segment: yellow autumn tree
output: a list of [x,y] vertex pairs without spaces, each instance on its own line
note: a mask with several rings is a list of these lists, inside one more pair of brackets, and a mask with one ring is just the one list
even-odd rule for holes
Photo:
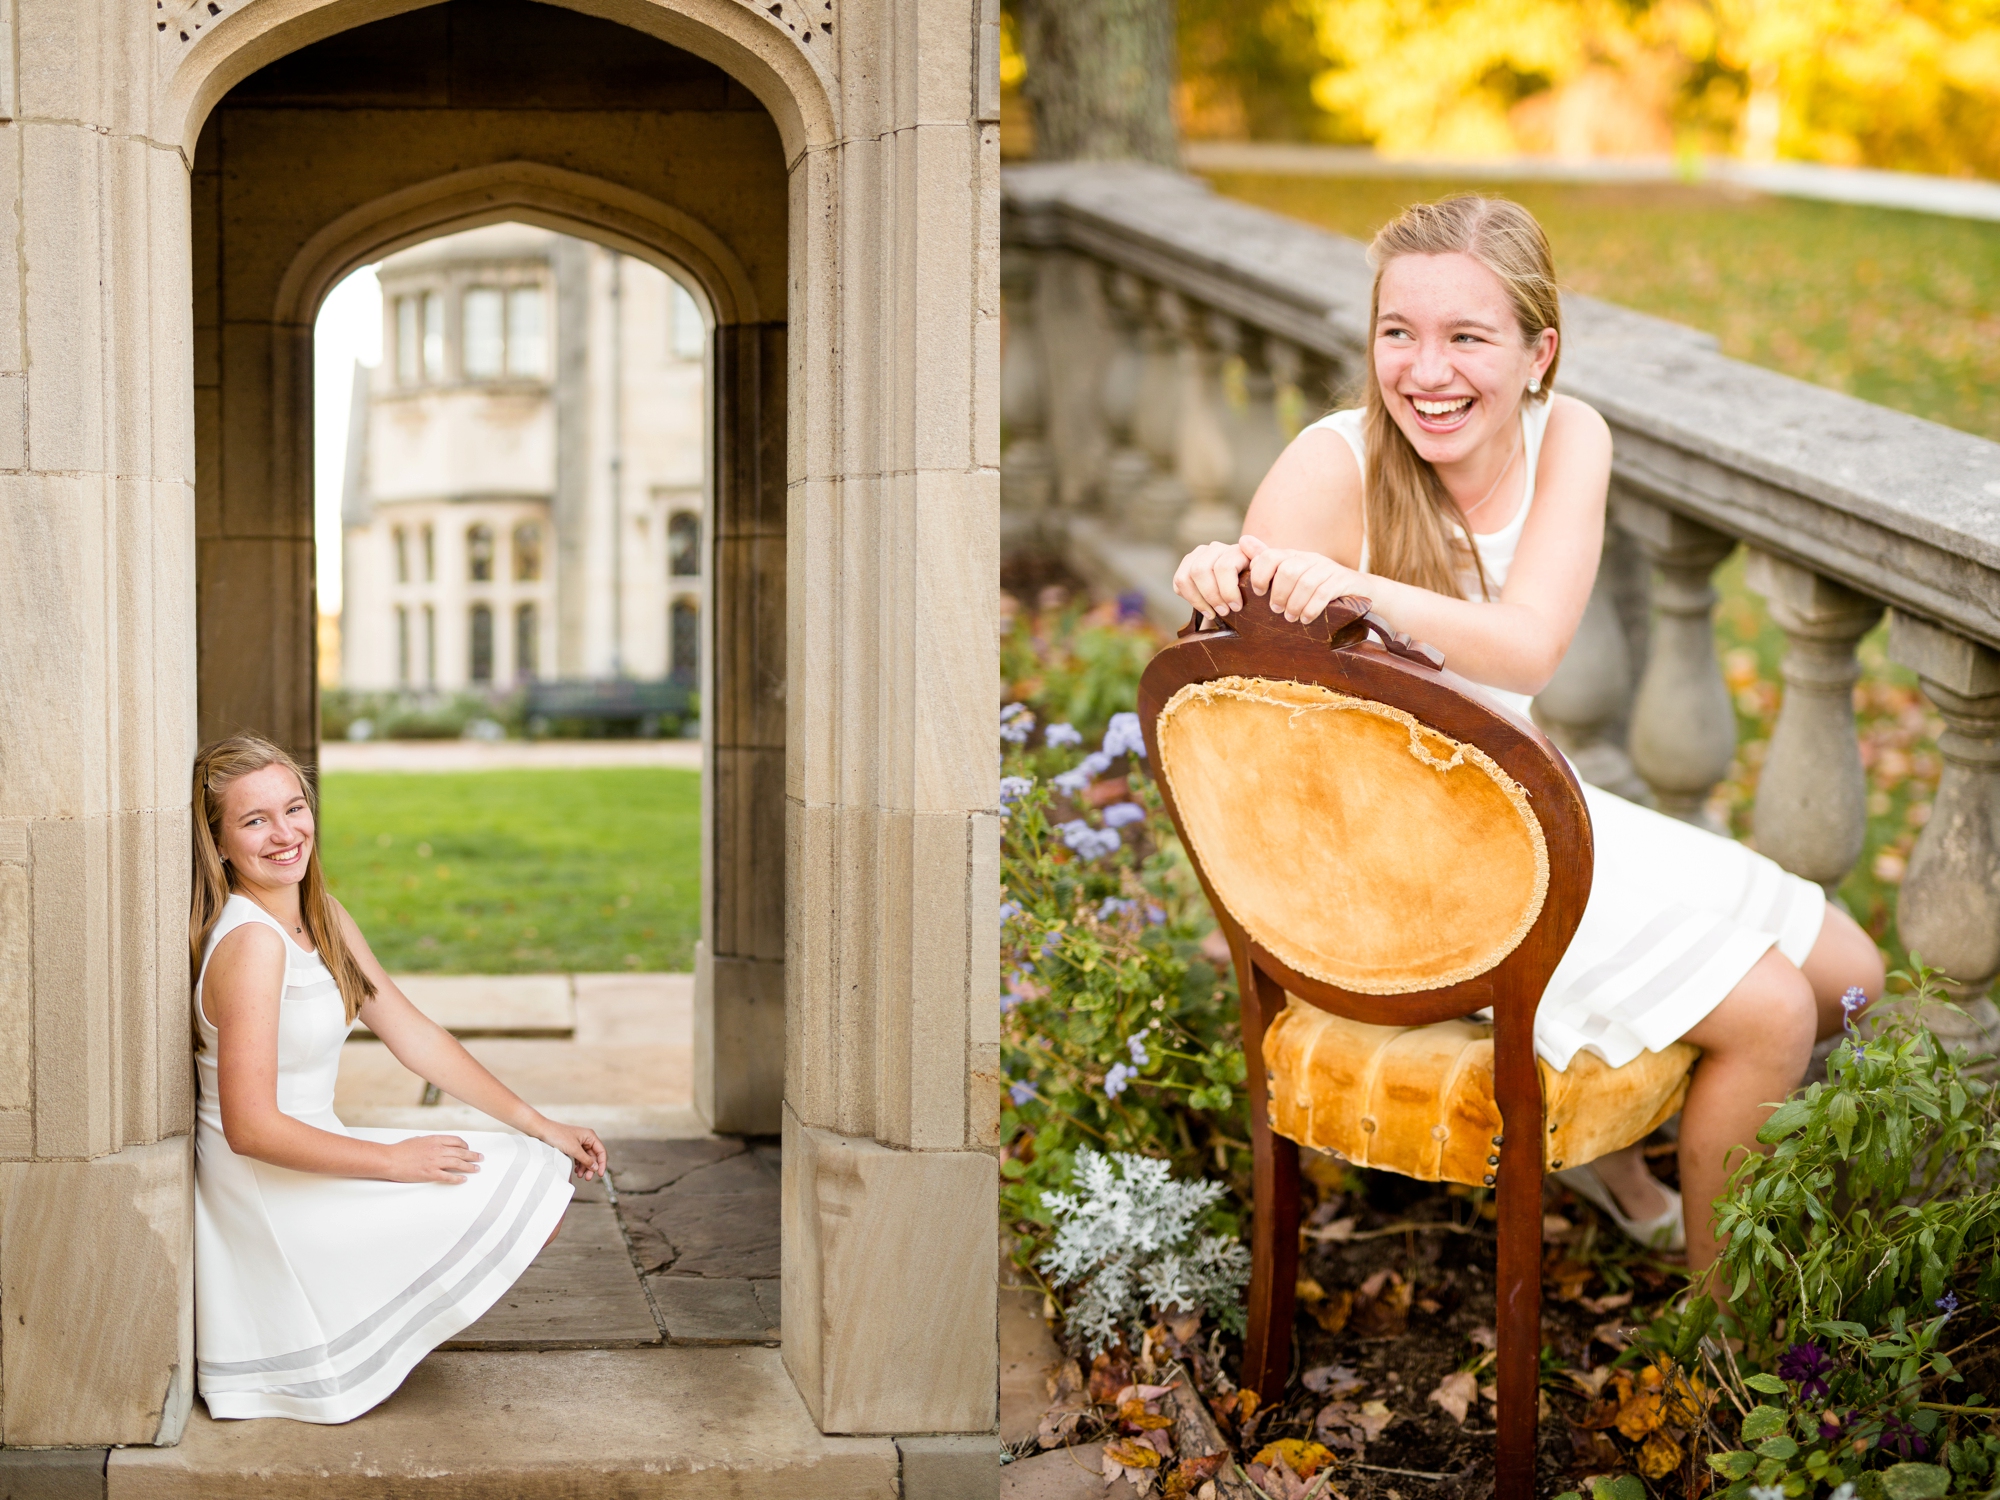
[[1330,65],[1312,82],[1315,101],[1352,131],[1394,155],[1486,156],[1526,152],[1581,156],[1710,151],[2000,177],[2000,0],[1300,0],[1311,11],[1318,45]]

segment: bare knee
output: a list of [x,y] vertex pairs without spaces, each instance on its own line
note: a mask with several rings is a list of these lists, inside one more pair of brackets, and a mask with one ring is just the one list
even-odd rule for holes
[[1794,1079],[1804,1075],[1818,1034],[1819,1012],[1813,985],[1801,971],[1773,947],[1739,982],[1714,1011],[1686,1035],[1710,1057],[1755,1063]]

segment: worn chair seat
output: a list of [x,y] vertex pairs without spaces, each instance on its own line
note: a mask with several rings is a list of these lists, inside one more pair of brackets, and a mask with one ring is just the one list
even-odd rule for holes
[[[1367,1168],[1387,1170],[1421,1180],[1492,1185],[1502,1114],[1495,1099],[1493,1025],[1469,1018],[1411,1027],[1371,1024],[1334,1014],[1288,995],[1286,1007],[1266,1030],[1262,1049],[1268,1078],[1271,1127],[1281,1136]],[[1560,1073],[1537,1058],[1544,1101],[1543,1156],[1549,1171],[1579,1165],[1639,1141],[1681,1108],[1698,1048],[1677,1043],[1616,1068],[1585,1051]]]

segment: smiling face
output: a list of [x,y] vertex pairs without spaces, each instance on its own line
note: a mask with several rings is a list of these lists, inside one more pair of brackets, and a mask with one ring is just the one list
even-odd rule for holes
[[1544,328],[1531,340],[1523,333],[1502,279],[1480,262],[1463,253],[1399,255],[1382,267],[1373,347],[1374,369],[1386,408],[1421,457],[1434,465],[1454,465],[1493,441],[1511,443],[1511,427],[1529,379],[1544,372],[1555,354],[1557,334]]
[[314,816],[296,776],[286,766],[274,764],[241,776],[229,783],[222,793],[222,814],[217,836],[218,849],[239,882],[259,886],[295,885],[304,878],[315,837]]

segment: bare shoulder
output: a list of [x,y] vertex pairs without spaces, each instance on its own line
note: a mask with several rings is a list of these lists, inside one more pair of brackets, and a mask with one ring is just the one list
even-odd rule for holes
[[230,969],[284,964],[286,940],[274,929],[262,921],[247,921],[228,932],[217,944],[210,956],[209,965],[211,971],[221,965]]
[[1611,435],[1608,425],[1594,407],[1572,396],[1556,392],[1550,399],[1551,407],[1545,440],[1545,450],[1558,449],[1564,453],[1602,453],[1608,457],[1611,446]]
[[1276,546],[1311,550],[1352,562],[1359,548],[1363,476],[1352,449],[1341,433],[1325,427],[1308,427],[1290,442],[1261,482],[1245,520],[1244,531]]
[[203,977],[203,1007],[218,1024],[245,1013],[243,1008],[269,1001],[273,1014],[285,980],[287,961],[285,937],[262,922],[246,922],[226,934],[217,944],[208,961]]

